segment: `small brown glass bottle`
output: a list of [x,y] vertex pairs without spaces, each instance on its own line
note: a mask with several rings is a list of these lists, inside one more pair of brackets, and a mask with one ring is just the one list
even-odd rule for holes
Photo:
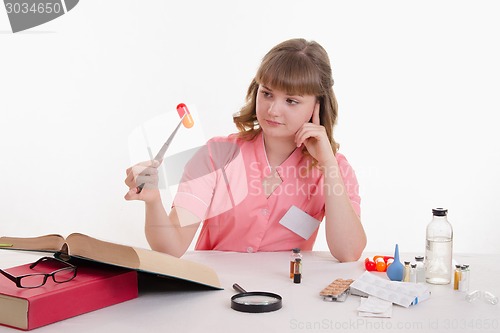
[[461,266],[459,265],[455,265],[454,278],[454,290],[459,290],[459,288],[462,276],[461,275]]
[[302,255],[300,251],[300,248],[293,248],[292,251],[290,259],[290,279],[293,279],[294,277],[294,268],[295,260],[298,258],[302,259]]
[[296,258],[295,261],[294,265],[294,269],[293,282],[297,284],[301,282],[301,275],[302,267],[301,258]]

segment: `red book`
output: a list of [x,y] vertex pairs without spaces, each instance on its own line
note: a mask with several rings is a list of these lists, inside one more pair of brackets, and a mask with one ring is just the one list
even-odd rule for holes
[[[91,264],[81,261],[76,262],[77,274],[73,280],[62,283],[56,283],[49,277],[43,286],[30,289],[18,288],[15,283],[4,276],[0,274],[0,324],[24,330],[29,330],[75,316],[122,302],[138,297],[137,271],[107,265]],[[37,272],[50,273],[53,269],[53,263],[41,263],[33,269],[28,268],[30,264],[18,266],[3,270],[15,276]]]

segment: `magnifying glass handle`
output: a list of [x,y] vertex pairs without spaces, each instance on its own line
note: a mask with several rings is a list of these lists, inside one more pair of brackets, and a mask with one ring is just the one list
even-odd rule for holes
[[236,283],[234,285],[233,283],[233,288],[237,291],[241,293],[246,293],[246,290],[245,290],[240,286]]

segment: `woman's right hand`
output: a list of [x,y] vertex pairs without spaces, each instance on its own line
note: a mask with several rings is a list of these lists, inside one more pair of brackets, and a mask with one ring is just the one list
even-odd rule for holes
[[[124,183],[129,187],[129,191],[125,195],[125,200],[142,200],[146,202],[150,202],[159,199],[160,196],[158,186],[158,171],[157,169],[161,162],[153,160],[138,163],[127,169],[126,172],[127,176]],[[138,189],[141,185],[142,190]]]

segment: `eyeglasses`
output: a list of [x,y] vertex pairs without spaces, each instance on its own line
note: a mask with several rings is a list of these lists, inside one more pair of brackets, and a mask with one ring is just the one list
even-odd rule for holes
[[73,279],[76,275],[77,271],[77,267],[69,263],[59,259],[52,257],[43,257],[38,260],[30,265],[29,268],[32,269],[42,262],[51,261],[60,263],[65,265],[65,267],[56,270],[50,273],[35,273],[22,275],[18,276],[14,276],[5,271],[0,269],[0,273],[12,281],[15,282],[17,287],[22,288],[36,288],[44,285],[49,277],[52,277],[53,281],[57,283],[62,283],[67,282]]

